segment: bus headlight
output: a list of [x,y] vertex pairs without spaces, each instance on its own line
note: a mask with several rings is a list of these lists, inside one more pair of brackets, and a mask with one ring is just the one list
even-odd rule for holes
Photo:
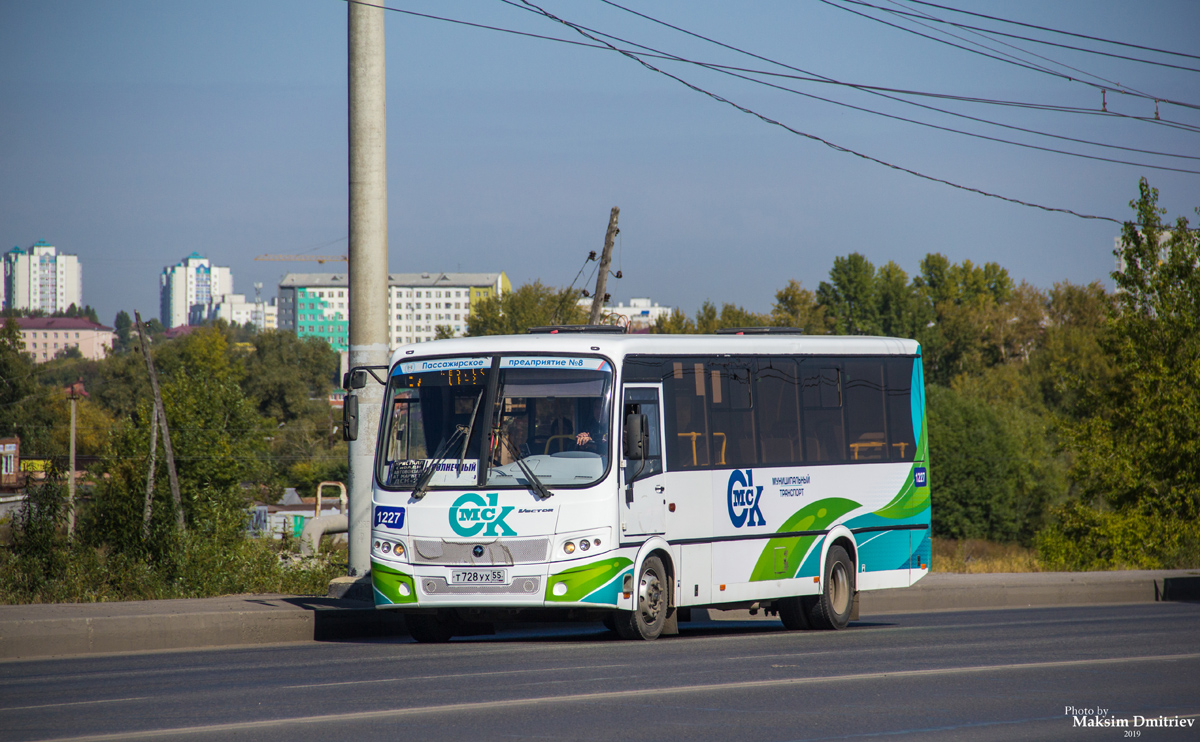
[[566,541],[563,546],[565,553],[570,554],[574,553],[576,547],[574,541]]
[[373,541],[373,550],[377,553],[394,559],[398,559],[402,560],[406,558],[406,548],[402,542],[398,541],[389,541],[385,539],[377,539]]

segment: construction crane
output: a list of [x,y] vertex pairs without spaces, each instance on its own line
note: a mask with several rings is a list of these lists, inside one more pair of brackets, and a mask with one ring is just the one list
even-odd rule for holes
[[255,261],[289,261],[316,262],[323,264],[326,262],[348,262],[347,256],[343,255],[328,256],[306,255],[269,254],[257,256]]

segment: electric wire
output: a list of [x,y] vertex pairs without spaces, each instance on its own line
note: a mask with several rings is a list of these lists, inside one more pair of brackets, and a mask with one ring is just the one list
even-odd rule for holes
[[1105,51],[1055,42],[1037,38],[1004,32],[996,29],[992,29],[954,22],[927,14],[920,14],[909,11],[904,11],[885,8],[856,0],[843,0],[858,5],[862,5],[897,15],[912,17],[917,17],[961,29],[1009,38],[1107,57],[1167,68],[1200,73],[1200,68],[1190,67],[1123,55]]
[[[1146,163],[1134,162],[1046,147],[975,133],[887,113],[819,96],[760,80],[733,72],[729,69],[684,59],[673,55],[666,55],[666,59],[691,63],[744,80],[805,97],[862,112],[947,132],[999,143],[1057,154],[1118,164],[1199,175],[1200,171]],[[1053,134],[979,118],[893,97],[885,94],[875,93],[892,100],[948,115],[1005,128],[1094,146],[1135,151],[1174,158],[1174,154],[1128,148]],[[659,50],[580,25],[581,29],[622,43],[653,51],[656,58],[663,58],[664,53]],[[504,4],[515,5],[514,0],[501,0]],[[1178,155],[1186,159],[1200,159],[1196,156]],[[624,51],[627,55],[638,56],[638,52]]]
[[669,72],[658,68],[634,54],[620,49],[591,35],[571,22],[565,20],[541,8],[528,0],[520,1],[533,8],[548,19],[566,26],[587,38],[602,44],[648,69],[675,81],[694,91],[774,126],[781,128],[796,135],[821,143],[832,149],[932,182],[940,183],[957,189],[1040,210],[1071,215],[1084,219],[1106,221],[1122,225],[1122,220],[1104,216],[1084,214],[1069,209],[1045,206],[963,185],[891,163],[837,144],[813,134],[801,131],[685,80]]
[[[812,77],[805,77],[698,61],[663,53],[629,52],[651,58],[676,61],[717,69],[725,69],[769,76],[781,76],[800,81],[834,85],[865,91],[891,92],[901,95],[932,98],[970,103],[1070,114],[1125,119],[1192,132],[1200,133],[1200,127],[1160,117],[1140,116],[1101,109],[986,98],[872,85],[840,81],[782,63],[677,27],[615,4],[609,4],[679,31],[727,48]],[[610,46],[598,43],[590,43],[428,14],[384,5],[383,10],[458,25],[585,48],[610,51]],[[1190,158],[1190,156],[1141,150],[1130,150],[1165,156]],[[1126,149],[1117,145],[1093,143],[1098,146]],[[515,3],[509,2],[513,6],[525,10]],[[981,120],[985,122],[994,123],[986,119]]]
[[[1104,85],[1056,71],[1037,64],[1017,59],[1003,52],[989,53],[965,46],[881,19],[860,11],[839,5],[831,0],[817,0],[823,4],[926,39],[971,53],[986,57],[991,59],[1092,87],[1099,90],[1111,90],[1122,94],[1194,109],[1200,109],[1199,105],[1151,95],[1122,86],[1112,84]],[[1090,73],[1082,73],[1093,77]]]
[[995,21],[1043,31],[1133,48],[1165,54],[1200,60],[1200,55],[1196,55],[1098,37],[1032,24],[1002,18],[933,3],[922,0],[905,0],[908,2]]
[[[986,34],[972,30],[971,33],[1019,52],[1078,73],[1089,76],[1108,84],[1114,91],[1126,94],[1135,94],[1158,101],[1164,99],[1133,87],[1078,68],[994,38]],[[894,10],[873,5],[862,0],[842,0],[845,2],[879,9],[883,12],[891,13],[895,15],[916,15],[901,11]],[[922,11],[919,17],[940,23],[948,22]],[[1195,107],[1194,105],[1178,101],[1169,101],[1173,104],[1188,107]],[[970,43],[975,43],[953,34],[941,30],[940,32]],[[918,21],[912,21],[923,27],[935,31],[932,27]],[[900,5],[896,0],[885,0],[893,5]],[[985,48],[991,48],[980,44]]]
[[[1071,156],[1142,167],[1167,170],[1200,175],[1200,171],[1119,160],[1081,153],[1077,153],[999,138],[916,120],[814,95],[790,88],[773,84],[732,72],[738,70],[753,74],[761,74],[794,79],[795,76],[694,61],[652,50],[656,58],[673,59],[706,68],[752,82],[813,99],[867,113],[944,131],[1011,145]],[[887,99],[955,117],[1035,135],[1048,137],[1087,145],[1182,159],[1200,160],[1200,156],[1170,153],[1098,142],[1026,128],[960,113],[903,99],[877,91],[867,91]],[[591,32],[645,49],[649,47],[585,27],[580,26]],[[742,52],[788,69],[797,69],[784,64],[747,52]],[[626,10],[610,0],[600,0],[607,4]],[[629,11],[649,20],[658,21],[635,11]],[[674,29],[690,34],[692,33],[664,23]],[[712,41],[728,48],[736,49],[720,42]],[[511,0],[500,0],[511,5]]]

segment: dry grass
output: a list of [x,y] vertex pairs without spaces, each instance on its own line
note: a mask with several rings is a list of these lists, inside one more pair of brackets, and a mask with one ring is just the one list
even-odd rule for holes
[[931,572],[942,572],[976,574],[991,573],[1038,572],[1041,568],[1035,550],[1015,544],[1008,544],[972,539],[961,540],[934,538],[932,542],[932,559]]

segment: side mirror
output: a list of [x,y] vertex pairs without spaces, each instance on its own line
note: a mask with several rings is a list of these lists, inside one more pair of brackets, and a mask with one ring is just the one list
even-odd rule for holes
[[366,373],[360,370],[346,372],[343,377],[343,388],[348,390],[353,389],[363,389],[366,385]]
[[625,417],[624,436],[624,458],[628,460],[644,460],[646,456],[647,445],[648,441],[647,432],[648,425],[646,414],[630,413]]
[[344,397],[343,404],[343,419],[342,432],[344,441],[356,441],[358,437],[359,403],[358,397],[349,394]]

